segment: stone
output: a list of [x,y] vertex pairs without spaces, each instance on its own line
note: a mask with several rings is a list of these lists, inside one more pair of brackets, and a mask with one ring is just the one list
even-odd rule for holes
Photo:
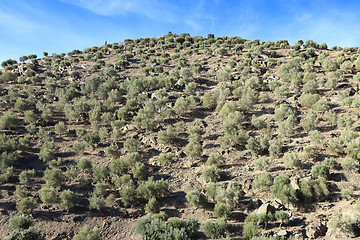
[[263,204],[257,209],[256,213],[259,215],[264,213],[267,214],[269,213],[274,214],[276,209],[275,208],[274,206],[273,206],[268,202]]
[[325,236],[325,235],[327,231],[327,227],[324,225],[320,223],[321,224],[316,224],[308,226],[306,229],[306,233],[307,237],[311,239],[315,239],[321,236]]
[[280,230],[282,231],[279,231],[276,235],[280,237],[280,238],[284,237],[284,238],[288,236],[289,232],[288,234],[288,231],[284,230]]

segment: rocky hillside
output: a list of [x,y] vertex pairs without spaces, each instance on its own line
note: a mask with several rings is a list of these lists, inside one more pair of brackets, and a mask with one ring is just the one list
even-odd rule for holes
[[359,106],[360,56],[357,48],[332,48],[309,40],[291,45],[285,40],[267,42],[231,37],[176,35],[170,33],[164,37],[137,39],[49,56],[45,51],[42,59],[34,54],[3,62],[0,74],[0,212],[0,239],[85,239],[91,235],[95,239],[302,239],[343,239],[360,236],[360,201],[356,201],[359,194],[360,148]]

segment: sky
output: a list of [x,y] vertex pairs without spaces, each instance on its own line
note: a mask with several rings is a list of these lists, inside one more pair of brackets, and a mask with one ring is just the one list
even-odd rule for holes
[[313,40],[320,44],[324,42],[330,47],[335,46],[347,47],[360,46],[360,1],[319,0],[176,0],[33,0],[0,0],[0,62],[9,59],[17,60],[24,55],[35,54],[43,58],[43,52],[54,53],[66,53],[76,49],[83,50],[89,47],[102,45],[105,41],[109,43],[120,42],[127,38],[131,39],[162,36],[170,32],[177,34],[188,33],[192,36],[201,36],[206,37],[210,33],[219,36],[239,36],[246,39],[260,39],[260,41],[272,41],[286,39],[292,44],[299,40]]

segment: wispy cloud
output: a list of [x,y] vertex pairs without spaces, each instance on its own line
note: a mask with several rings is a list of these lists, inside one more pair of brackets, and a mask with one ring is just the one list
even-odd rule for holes
[[191,2],[183,0],[177,1],[151,0],[134,0],[130,1],[124,0],[80,0],[76,1],[68,0],[59,0],[65,3],[77,6],[98,15],[110,17],[127,16],[131,14],[135,14],[141,17],[145,17],[154,22],[172,24],[183,24],[188,27],[193,31],[200,31],[205,27],[214,26],[214,17],[205,13],[207,1],[204,0]]
[[18,14],[14,14],[3,12],[5,11],[0,10],[0,27],[7,30],[8,31],[3,31],[2,35],[3,34],[7,34],[22,33],[32,31],[38,27],[38,25],[35,21],[28,19],[24,16]]
[[77,6],[90,11],[96,14],[106,16],[116,16],[131,13],[139,14],[150,18],[154,20],[164,20],[171,21],[172,19],[171,13],[173,9],[173,5],[166,2],[167,1],[152,0],[154,1],[146,0],[134,0],[130,1],[126,0],[80,0],[76,1],[70,0],[60,0],[60,1]]

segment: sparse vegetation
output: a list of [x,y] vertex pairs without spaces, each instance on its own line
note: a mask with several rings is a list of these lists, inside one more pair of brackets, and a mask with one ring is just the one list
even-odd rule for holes
[[[170,33],[159,38],[126,39],[123,43],[107,44],[61,54],[44,54],[44,59],[34,55],[21,56],[18,63],[11,59],[3,62],[0,72],[0,103],[2,111],[0,118],[0,183],[2,187],[0,205],[4,208],[1,215],[0,238],[7,237],[9,225],[14,230],[9,239],[43,239],[42,234],[30,227],[33,221],[48,238],[98,239],[111,236],[117,239],[132,238],[135,231],[127,231],[133,221],[116,221],[113,214],[125,219],[138,219],[137,232],[147,239],[187,239],[216,238],[273,239],[268,234],[279,227],[295,238],[302,238],[291,225],[299,220],[299,227],[308,231],[315,210],[330,219],[328,233],[357,237],[358,215],[335,215],[350,209],[359,193],[356,183],[360,173],[360,140],[358,131],[360,62],[358,48],[333,48],[308,40],[290,45],[286,40],[274,41],[247,40],[239,37],[191,36],[187,34],[177,35]],[[255,208],[278,201],[271,212],[255,214]],[[199,220],[183,219],[190,211],[198,215]],[[94,222],[100,216],[107,222],[103,225]],[[73,229],[71,233],[56,227],[62,218],[61,228]],[[251,211],[244,223],[240,215]],[[90,226],[81,226],[76,222],[87,222]],[[242,231],[232,231],[241,224]],[[165,213],[179,218],[169,218]],[[145,212],[150,215],[140,217]],[[12,221],[8,216],[16,216]]]

